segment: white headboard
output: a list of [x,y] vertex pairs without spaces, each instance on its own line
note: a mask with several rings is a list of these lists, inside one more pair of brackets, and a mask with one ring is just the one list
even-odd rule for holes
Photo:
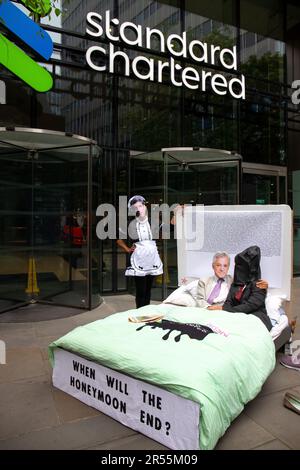
[[177,248],[178,256],[178,284],[181,285],[182,279],[186,278],[190,280],[213,275],[212,264],[213,255],[218,251],[225,251],[231,256],[231,264],[229,273],[233,275],[235,255],[250,246],[255,245],[259,246],[261,250],[261,268],[262,278],[269,282],[269,291],[274,294],[283,296],[290,301],[290,294],[292,274],[292,212],[290,207],[286,205],[204,206],[185,206],[183,217],[179,210],[176,219]]

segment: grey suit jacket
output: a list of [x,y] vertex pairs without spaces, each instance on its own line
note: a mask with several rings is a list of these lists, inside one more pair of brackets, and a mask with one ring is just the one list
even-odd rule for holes
[[[197,306],[200,307],[205,308],[210,305],[207,301],[214,285],[216,281],[215,275],[211,277],[200,279],[198,283],[196,297]],[[226,285],[223,287],[221,292],[217,299],[217,302],[214,302],[213,305],[223,305],[227,297],[233,279],[230,275],[226,275],[224,279]]]

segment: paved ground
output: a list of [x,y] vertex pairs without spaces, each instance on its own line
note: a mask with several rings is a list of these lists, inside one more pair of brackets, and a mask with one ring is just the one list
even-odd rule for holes
[[[47,345],[75,327],[106,316],[117,311],[126,310],[134,306],[133,297],[126,295],[105,298],[105,302],[96,310],[63,319],[55,319],[50,321],[17,323],[0,323],[0,339],[5,341],[7,348],[7,364],[0,367],[0,449],[108,449],[113,450],[164,449],[163,446],[124,426],[105,415],[85,405],[51,386],[51,370],[47,355]],[[242,414],[235,420],[217,445],[217,449],[300,449],[300,416],[282,406],[284,392],[291,387],[300,392],[300,372],[284,368],[279,362],[258,396],[246,406]],[[288,309],[290,316],[297,314],[300,304],[300,278],[293,280],[293,297]],[[300,339],[300,314],[294,339]]]

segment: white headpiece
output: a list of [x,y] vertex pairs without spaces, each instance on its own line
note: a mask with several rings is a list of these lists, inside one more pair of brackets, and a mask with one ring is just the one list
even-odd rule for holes
[[146,202],[144,197],[140,195],[135,195],[131,197],[128,202],[128,209],[130,209],[132,205],[133,205],[137,202],[141,202],[141,203],[145,204],[145,201]]

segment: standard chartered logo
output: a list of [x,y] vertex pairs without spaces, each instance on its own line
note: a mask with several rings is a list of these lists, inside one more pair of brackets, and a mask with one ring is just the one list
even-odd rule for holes
[[[53,43],[51,38],[48,33],[13,4],[8,0],[0,0],[0,23],[16,37],[28,46],[42,58],[47,60],[51,57],[53,50]],[[32,88],[39,92],[46,92],[52,88],[53,82],[51,74],[31,58],[21,49],[0,33],[0,63]],[[40,13],[35,6],[35,2],[31,2],[27,7],[35,13]],[[44,0],[44,13],[47,13],[47,7],[51,8],[50,1]]]

